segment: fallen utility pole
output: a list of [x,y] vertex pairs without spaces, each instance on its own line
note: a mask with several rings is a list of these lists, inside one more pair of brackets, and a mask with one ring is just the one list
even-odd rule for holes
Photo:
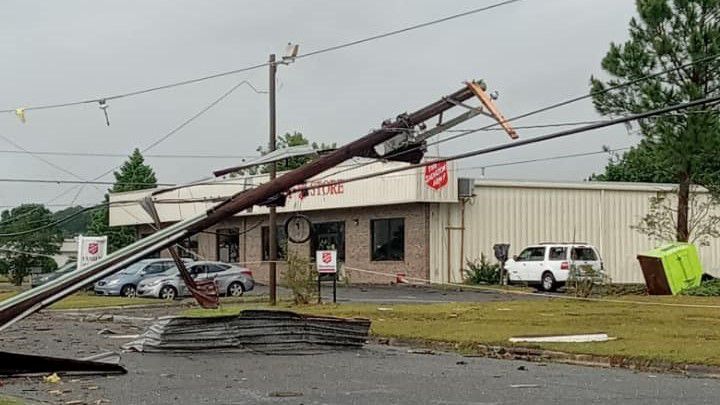
[[375,154],[374,146],[388,140],[397,135],[399,131],[410,131],[416,126],[454,107],[456,102],[461,102],[473,98],[475,89],[471,88],[472,83],[446,97],[414,112],[401,114],[396,120],[387,122],[379,129],[305,165],[253,189],[237,193],[218,205],[201,214],[170,226],[111,254],[102,260],[82,270],[69,273],[43,285],[10,298],[0,303],[0,331],[13,323],[76,292],[85,286],[117,272],[129,265],[157,251],[172,246],[179,241],[202,231],[219,222],[255,205],[262,203],[275,196],[282,195],[292,188],[333,167],[356,156],[366,156]]

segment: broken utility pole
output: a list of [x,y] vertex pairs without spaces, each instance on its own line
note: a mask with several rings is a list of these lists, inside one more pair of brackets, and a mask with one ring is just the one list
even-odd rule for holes
[[[468,85],[446,97],[414,112],[401,114],[396,120],[385,122],[382,127],[359,139],[349,143],[332,152],[253,189],[237,193],[218,205],[199,215],[169,226],[155,233],[109,255],[102,260],[84,269],[70,273],[48,283],[10,298],[0,303],[0,330],[21,319],[72,294],[85,286],[117,272],[129,265],[159,250],[172,246],[179,241],[202,231],[235,214],[276,196],[282,196],[292,188],[353,157],[377,155],[373,147],[384,142],[405,131],[413,131],[415,127],[455,106],[457,102],[462,102],[473,97],[475,89]],[[494,116],[499,122],[507,124],[504,120]]]

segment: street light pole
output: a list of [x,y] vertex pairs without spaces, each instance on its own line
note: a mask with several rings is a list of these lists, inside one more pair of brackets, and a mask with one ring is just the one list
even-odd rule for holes
[[[269,275],[270,297],[270,305],[277,305],[277,247],[276,207],[270,205],[269,210],[269,225],[268,232],[269,254]],[[270,153],[276,150],[276,78],[277,67],[275,54],[271,54],[269,58],[269,142],[268,147]],[[270,163],[269,177],[271,183],[276,177],[276,164],[274,161]]]

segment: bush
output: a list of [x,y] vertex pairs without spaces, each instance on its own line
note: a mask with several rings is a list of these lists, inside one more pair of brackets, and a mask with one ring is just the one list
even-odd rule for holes
[[480,258],[473,261],[467,261],[467,269],[464,270],[466,277],[465,282],[469,284],[500,284],[500,265],[496,263],[494,264],[490,264],[483,253]]
[[293,250],[289,249],[287,253],[287,268],[283,275],[283,283],[292,291],[295,304],[307,304],[313,301],[316,296],[317,273],[307,257],[300,255]]
[[720,296],[720,279],[714,279],[702,283],[698,286],[687,289],[681,292],[682,295],[695,296]]
[[609,280],[603,271],[595,270],[591,265],[585,265],[577,266],[573,265],[570,270],[566,285],[566,293],[579,297],[588,297],[594,294],[606,292]]

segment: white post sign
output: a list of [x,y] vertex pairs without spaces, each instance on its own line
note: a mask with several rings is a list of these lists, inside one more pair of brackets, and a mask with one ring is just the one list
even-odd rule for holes
[[337,251],[333,250],[317,250],[316,253],[316,259],[317,269],[318,273],[323,274],[330,274],[337,273]]
[[107,236],[91,237],[79,235],[78,242],[77,269],[83,269],[95,263],[105,257],[107,253]]

